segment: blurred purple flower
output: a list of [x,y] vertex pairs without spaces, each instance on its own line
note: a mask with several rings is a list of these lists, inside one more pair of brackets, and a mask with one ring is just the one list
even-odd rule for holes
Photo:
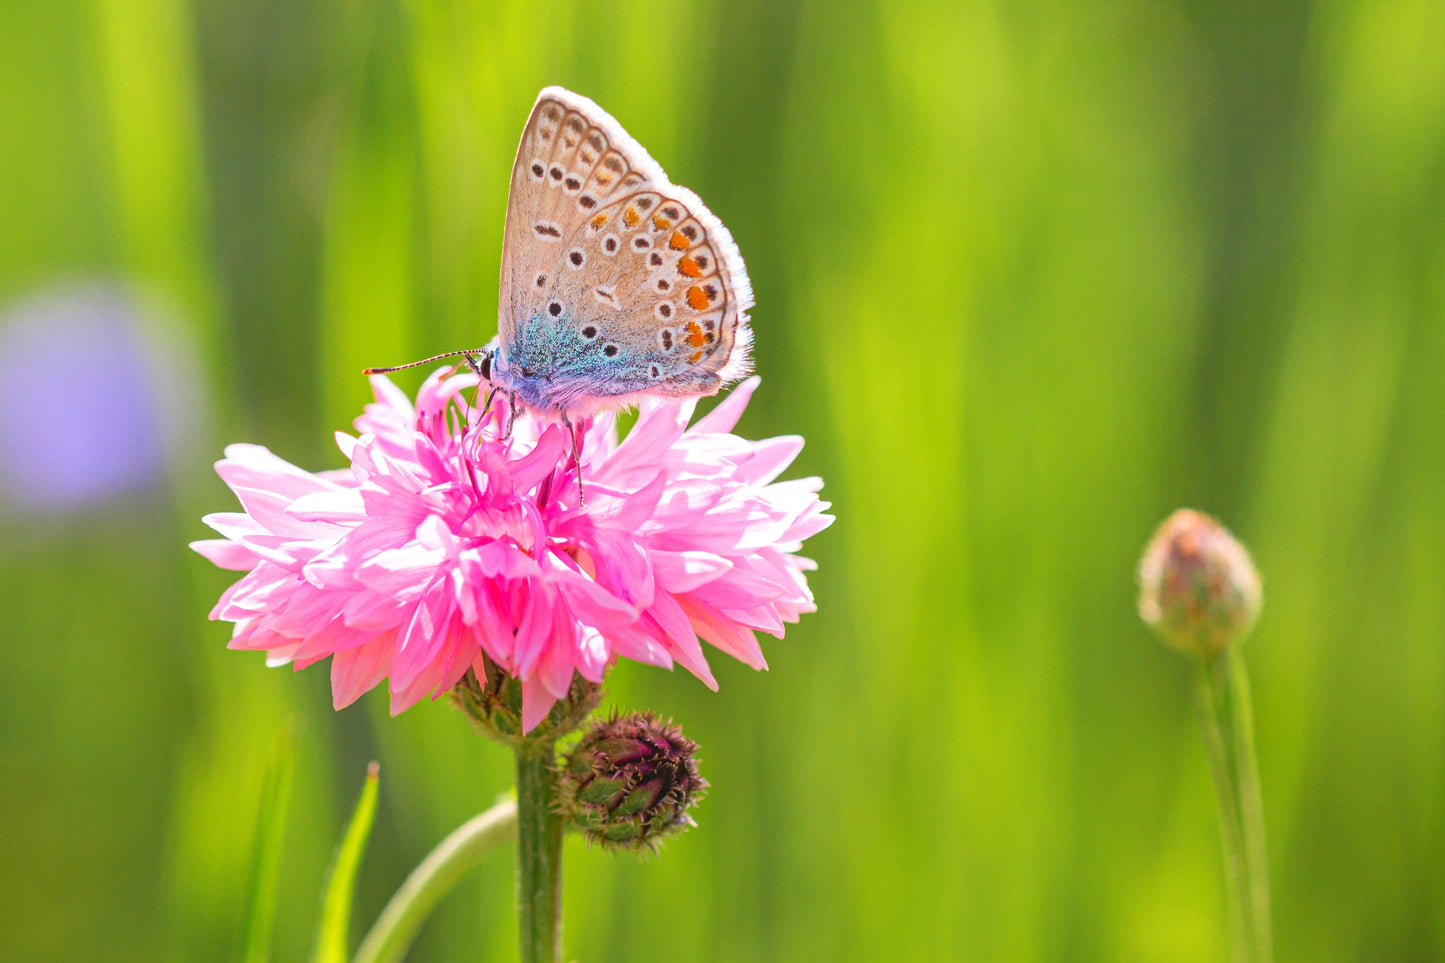
[[[189,370],[177,372],[174,354],[154,341],[135,299],[119,286],[93,285],[57,289],[13,304],[0,315],[0,498],[24,508],[53,512],[81,508],[107,498],[139,490],[164,478],[167,458],[183,432],[179,419],[194,409],[193,399],[168,397],[195,385]],[[77,386],[56,390],[72,379]]]

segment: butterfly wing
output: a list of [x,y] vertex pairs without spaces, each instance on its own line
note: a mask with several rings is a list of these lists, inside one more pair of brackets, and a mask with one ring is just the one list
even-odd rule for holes
[[751,337],[746,313],[753,303],[745,267],[729,232],[692,191],[673,185],[649,154],[594,102],[559,87],[543,89],[526,126],[513,171],[504,245],[500,329],[501,340],[547,376],[556,408],[585,409],[590,400],[613,399],[637,393],[705,395],[748,373]]

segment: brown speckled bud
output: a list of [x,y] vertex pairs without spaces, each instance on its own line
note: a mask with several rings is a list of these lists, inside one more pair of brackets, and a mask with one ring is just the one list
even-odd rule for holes
[[1138,576],[1140,585],[1139,610],[1141,618],[1167,642],[1183,652],[1212,659],[1251,628],[1259,613],[1262,597],[1259,576],[1247,551],[1223,525],[1206,514],[1183,508],[1172,514],[1156,531],[1140,563]]

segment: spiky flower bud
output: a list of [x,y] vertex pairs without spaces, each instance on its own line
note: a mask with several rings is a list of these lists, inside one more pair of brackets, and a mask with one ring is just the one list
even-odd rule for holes
[[1220,522],[1209,516],[1186,508],[1173,513],[1155,533],[1141,561],[1138,576],[1141,590],[1138,603],[1140,615],[1165,641],[1184,652],[1212,659],[1252,627],[1262,604],[1260,578],[1247,551]]
[[695,756],[698,745],[684,737],[679,726],[661,722],[648,711],[596,721],[568,756],[562,771],[559,790],[563,811],[590,840],[609,847],[637,850],[646,848],[655,850],[662,840],[695,825],[687,811],[701,798],[708,784],[698,773]]

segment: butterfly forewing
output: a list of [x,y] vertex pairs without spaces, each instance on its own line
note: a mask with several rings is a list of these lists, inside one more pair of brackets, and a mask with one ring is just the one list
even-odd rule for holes
[[[538,98],[523,133],[513,169],[505,228],[499,330],[504,343],[516,326],[546,304],[548,290],[563,262],[563,242],[618,190],[631,192],[648,183],[650,171],[637,170],[621,150],[614,148],[610,134],[576,107],[585,100],[559,88],[546,88]],[[643,151],[648,168],[656,168]]]
[[576,399],[616,397],[637,392],[706,394],[747,373],[750,336],[745,312],[752,304],[746,272],[728,231],[691,191],[671,184],[653,160],[614,120],[589,100],[554,87],[541,94],[524,132],[513,175],[506,230],[500,332],[504,346],[535,318],[547,327],[549,373]]

